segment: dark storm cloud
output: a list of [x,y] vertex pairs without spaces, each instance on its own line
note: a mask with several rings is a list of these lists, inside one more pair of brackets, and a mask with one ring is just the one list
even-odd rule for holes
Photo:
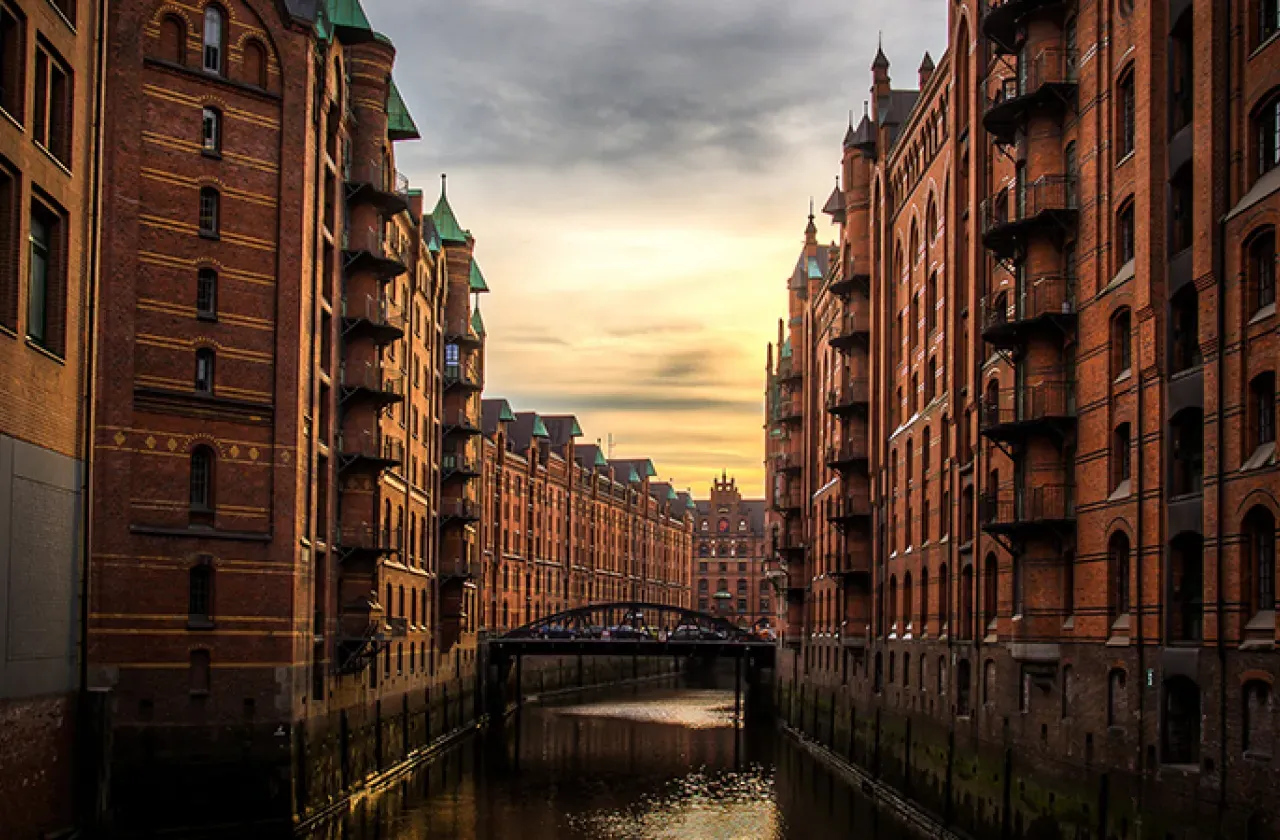
[[790,3],[773,0],[583,0],[485,0],[410,2],[367,0],[377,25],[401,44],[395,72],[427,140],[420,152],[447,156],[456,163],[561,167],[591,162],[605,166],[660,165],[704,152],[727,157],[739,164],[778,156],[787,146],[798,123],[832,133],[842,111],[822,107],[832,100],[831,75],[848,61],[848,41],[837,24],[849,18],[848,5],[830,0]]

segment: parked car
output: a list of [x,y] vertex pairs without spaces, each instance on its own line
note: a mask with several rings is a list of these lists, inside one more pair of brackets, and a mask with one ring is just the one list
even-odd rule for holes
[[642,640],[648,638],[644,632],[637,628],[625,624],[610,627],[605,629],[606,637],[615,640]]
[[700,629],[695,625],[682,625],[677,627],[670,636],[670,641],[696,641],[701,638]]
[[582,630],[580,634],[580,638],[595,639],[601,639],[606,629],[602,626],[596,625],[594,626],[590,626]]
[[542,637],[546,639],[571,639],[576,638],[576,633],[572,630],[563,626],[558,625],[554,625],[543,629]]
[[711,628],[702,628],[699,632],[699,639],[705,641],[724,641],[728,639],[728,633],[724,631]]

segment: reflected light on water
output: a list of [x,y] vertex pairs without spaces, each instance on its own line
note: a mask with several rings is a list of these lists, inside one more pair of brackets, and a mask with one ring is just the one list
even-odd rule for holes
[[647,723],[664,723],[692,729],[710,729],[734,726],[732,693],[721,691],[685,691],[671,696],[626,702],[608,702],[557,707],[555,711],[559,715],[625,720]]

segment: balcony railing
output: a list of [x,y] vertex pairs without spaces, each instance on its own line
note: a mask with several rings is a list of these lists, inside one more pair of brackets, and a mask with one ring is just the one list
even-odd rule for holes
[[1012,142],[1018,130],[1024,127],[1025,120],[1032,107],[1043,108],[1052,105],[1065,107],[1071,100],[1070,90],[1076,84],[1078,59],[1074,51],[1058,48],[1045,48],[1022,65],[1014,75],[999,79],[986,107],[984,125],[997,142],[1005,144]]
[[979,520],[986,531],[1010,531],[1042,527],[1048,524],[1071,522],[1075,517],[1074,487],[1063,484],[1047,484],[1029,488],[1002,488],[997,491],[988,491],[980,496],[978,507]]
[[340,368],[340,382],[342,387],[350,391],[361,390],[379,395],[391,401],[403,399],[405,391],[404,373],[397,369],[384,367],[374,363],[352,363],[344,362]]
[[471,320],[467,318],[451,318],[446,320],[444,331],[444,338],[446,343],[467,344],[476,344],[482,339],[474,330]]
[[803,507],[802,494],[795,492],[775,493],[773,504],[775,510],[786,512],[789,511],[798,511]]
[[1063,221],[1065,215],[1078,210],[1078,195],[1075,180],[1065,175],[1045,175],[1029,183],[1018,183],[985,200],[981,206],[984,242],[988,248],[1001,253],[1006,252],[1024,236],[1026,228],[1037,222],[1050,223]]
[[870,388],[869,379],[865,378],[851,378],[839,384],[827,393],[826,406],[829,412],[839,414],[861,405],[866,405],[869,401]]
[[355,327],[365,325],[377,332],[386,334],[389,341],[402,336],[404,331],[404,318],[400,307],[380,295],[344,295],[342,299],[342,318]]
[[865,338],[869,335],[870,327],[870,321],[869,312],[864,308],[858,308],[846,313],[832,325],[829,342],[834,347],[838,349],[844,349],[849,347],[857,340]]
[[803,404],[801,398],[797,396],[780,398],[778,402],[778,419],[782,422],[786,422],[797,421],[803,418]]
[[782,358],[778,364],[778,378],[782,381],[786,381],[803,378],[803,368],[792,358]]
[[1069,317],[1075,315],[1075,277],[1058,274],[1036,276],[1027,287],[1020,291],[1009,289],[999,291],[984,301],[983,328],[988,341],[997,344],[1007,341],[1016,342],[1018,337],[1013,334],[1019,326],[1043,319]]
[[481,470],[481,463],[478,457],[468,454],[461,454],[447,453],[442,456],[441,463],[442,477],[447,479],[455,475],[466,476],[472,476],[479,475]]
[[1071,420],[1075,418],[1074,383],[1049,381],[996,390],[984,394],[980,404],[980,430],[989,436],[1000,436],[1014,427],[1042,423],[1058,423]]
[[831,507],[828,520],[836,524],[847,524],[856,520],[863,519],[871,516],[871,503],[869,498],[858,496],[837,499]]
[[825,463],[834,468],[844,468],[860,462],[866,461],[869,457],[869,443],[865,436],[856,436],[838,445],[828,445],[825,450]]
[[446,433],[456,431],[479,432],[481,428],[481,420],[479,414],[473,410],[460,409],[442,412],[442,423]]
[[458,386],[475,390],[480,390],[483,386],[481,373],[478,365],[473,362],[459,364],[445,365],[444,372],[444,385],[446,389],[451,387]]
[[442,502],[440,510],[441,521],[456,520],[473,522],[481,519],[481,506],[479,502],[471,499],[453,499]]
[[802,469],[802,461],[799,455],[792,453],[779,453],[774,456],[774,465],[775,469],[781,472],[790,472]]
[[478,561],[467,559],[455,558],[453,559],[441,559],[438,571],[439,576],[443,581],[458,580],[475,580],[481,576],[481,567]]
[[985,35],[997,47],[997,51],[1007,54],[1014,54],[1019,46],[1022,19],[1035,11],[1062,5],[1066,0],[982,0],[982,28]]
[[348,271],[372,271],[385,281],[407,271],[405,257],[387,243],[382,226],[372,226],[345,227],[342,234],[342,245]]
[[348,459],[365,459],[400,464],[404,463],[405,447],[404,442],[397,438],[382,435],[373,431],[342,431],[336,437],[336,444],[341,457]]
[[337,533],[340,548],[346,551],[358,551],[380,553],[399,551],[401,547],[401,533],[398,529],[384,528],[369,524],[340,525]]

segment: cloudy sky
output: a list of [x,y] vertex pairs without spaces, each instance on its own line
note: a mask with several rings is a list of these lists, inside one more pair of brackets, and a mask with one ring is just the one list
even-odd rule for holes
[[[578,414],[589,441],[613,435],[617,457],[652,457],[660,476],[704,495],[713,476],[726,468],[750,494],[762,493],[764,358],[786,304],[784,283],[801,245],[810,195],[821,205],[834,184],[848,111],[862,112],[879,29],[897,87],[913,87],[924,49],[938,56],[945,43],[947,0],[362,0],[374,26],[399,45],[396,76],[424,139],[398,146],[399,167],[434,196],[440,172],[448,172],[450,200],[461,222],[477,239],[477,256],[493,292],[480,302],[489,333],[487,396],[506,396],[518,410]],[[835,232],[820,218],[820,236],[827,241]]]

